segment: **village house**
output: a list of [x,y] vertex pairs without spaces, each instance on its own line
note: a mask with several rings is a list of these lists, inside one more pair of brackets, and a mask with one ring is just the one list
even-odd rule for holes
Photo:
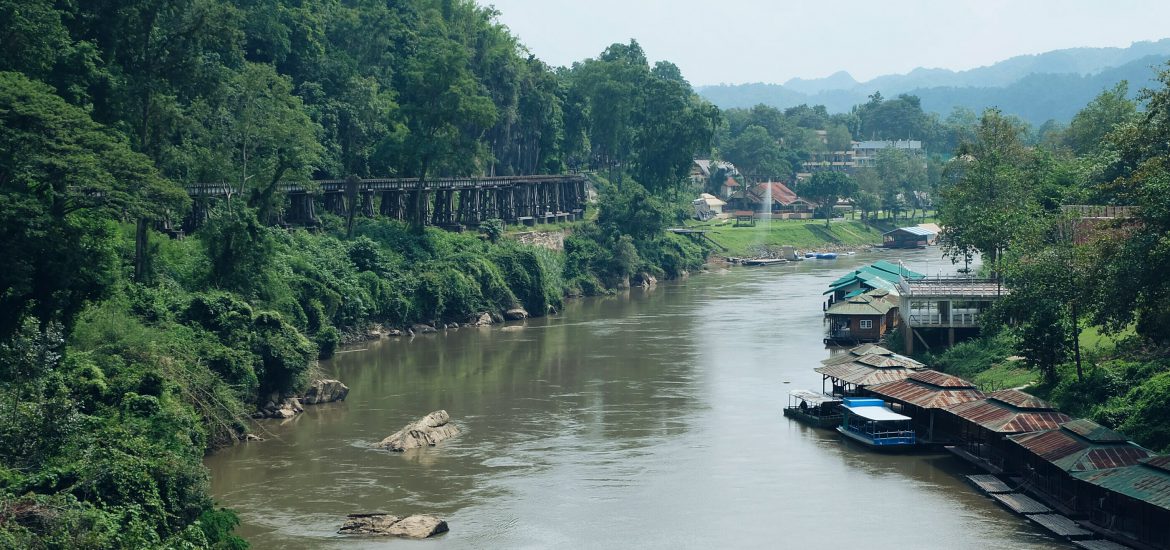
[[899,293],[899,284],[903,279],[918,280],[925,278],[923,274],[915,272],[901,265],[885,260],[881,260],[842,276],[831,283],[829,290],[823,293],[830,296],[826,309],[838,300],[874,289],[882,289],[895,293]]
[[714,218],[719,217],[723,215],[723,208],[728,203],[708,193],[702,193],[699,197],[692,202],[695,209],[697,219],[704,221]]
[[875,289],[847,297],[835,303],[825,311],[826,329],[825,344],[854,344],[879,342],[898,325],[899,317],[897,312],[898,296],[887,289]]
[[811,219],[818,205],[800,197],[788,187],[781,182],[766,182],[755,185],[746,196],[748,207],[757,212],[768,213],[774,218],[791,219]]
[[945,337],[945,345],[954,345],[957,336],[975,335],[979,332],[981,316],[991,307],[992,303],[1008,292],[998,280],[959,277],[941,277],[937,278],[906,279],[899,282],[898,291],[901,297],[900,312],[903,318],[903,349],[913,354],[916,339],[925,343],[928,336]]
[[897,228],[883,234],[883,247],[897,249],[919,249],[924,248],[933,242],[937,233],[925,228],[917,226],[911,226]]

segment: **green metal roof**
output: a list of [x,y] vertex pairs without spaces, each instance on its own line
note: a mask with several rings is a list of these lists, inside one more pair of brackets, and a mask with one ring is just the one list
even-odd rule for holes
[[897,291],[897,280],[890,281],[891,274],[875,270],[871,271],[859,270],[848,275],[844,278],[837,280],[842,282],[838,283],[836,282],[830,285],[830,289],[822,294],[828,294],[855,283],[860,282],[874,289],[883,289],[889,291]]
[[1168,457],[1158,457],[1151,459],[1146,459],[1142,464],[1117,468],[1080,472],[1072,472],[1073,476],[1086,482],[1170,511],[1170,470],[1160,466]]
[[859,268],[837,279],[830,284],[830,290],[823,294],[828,294],[841,288],[855,283],[859,280],[874,288],[883,288],[889,290],[894,290],[902,277],[913,280],[925,278],[925,275],[912,271],[901,266],[885,260],[881,260],[870,265]]
[[880,260],[870,265],[879,270],[894,274],[900,277],[904,277],[910,279],[922,279],[926,277],[926,275],[912,271],[905,267],[885,260]]

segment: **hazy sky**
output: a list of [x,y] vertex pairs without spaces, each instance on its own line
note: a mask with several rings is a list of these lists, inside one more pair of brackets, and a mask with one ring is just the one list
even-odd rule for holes
[[676,63],[692,84],[782,82],[792,77],[818,78],[842,69],[863,81],[882,74],[903,73],[920,66],[960,70],[986,65],[1017,55],[1078,46],[1127,46],[1132,42],[1170,37],[1170,0],[867,0],[476,0],[501,10],[500,21],[509,27],[534,54],[555,67],[597,55],[609,44],[637,39],[652,62],[664,59]]

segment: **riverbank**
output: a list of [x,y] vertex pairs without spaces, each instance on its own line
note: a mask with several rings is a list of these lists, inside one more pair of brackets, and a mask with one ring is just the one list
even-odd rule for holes
[[882,227],[854,220],[834,220],[827,228],[823,221],[811,220],[778,220],[758,220],[754,226],[735,226],[733,219],[722,223],[695,224],[691,227],[707,231],[707,236],[727,250],[720,252],[726,255],[746,257],[767,256],[785,246],[792,246],[799,250],[836,251],[860,250],[882,244]]
[[[660,547],[685,538],[683,545],[763,547],[776,542],[774,518],[786,517],[785,544],[796,546],[823,543],[823,517],[844,499],[862,506],[897,506],[899,515],[854,517],[837,540],[878,550],[945,545],[949,548],[1052,548],[1050,538],[966,488],[961,475],[976,472],[952,457],[877,456],[839,442],[839,436],[791,425],[780,416],[778,394],[791,387],[819,387],[820,377],[808,368],[829,355],[823,347],[819,294],[827,279],[888,254],[854,257],[794,263],[778,269],[733,269],[597,297],[567,300],[558,315],[526,319],[517,330],[461,329],[372,342],[322,363],[323,375],[344,380],[353,389],[345,402],[311,408],[287,422],[265,422],[272,435],[266,442],[228,447],[207,458],[215,499],[242,514],[240,532],[260,548],[307,546],[342,550],[355,544],[334,534],[346,514],[368,510],[426,512],[448,520],[452,531],[427,543],[441,548],[524,547]],[[463,433],[417,454],[393,455],[367,448],[413,418],[435,408],[446,408]],[[925,273],[939,261],[932,251],[894,251],[891,257]],[[695,528],[697,520],[741,526],[731,531]],[[914,527],[926,522],[933,526],[929,533]]]

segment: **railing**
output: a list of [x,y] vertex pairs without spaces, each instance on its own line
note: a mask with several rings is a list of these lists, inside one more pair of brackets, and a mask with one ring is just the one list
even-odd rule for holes
[[974,327],[979,325],[979,313],[975,312],[953,313],[948,317],[937,313],[916,313],[912,309],[909,314],[909,321],[912,326],[945,326],[968,327]]
[[[428,179],[424,184],[426,190],[458,190],[484,188],[504,188],[527,184],[584,182],[584,175],[529,175],[523,176],[441,178]],[[358,187],[359,192],[382,191],[416,191],[419,182],[418,178],[370,178],[360,180]],[[337,193],[346,191],[347,180],[319,180],[311,182],[280,182],[277,189],[285,193],[303,193],[312,190],[324,193]],[[221,183],[200,183],[185,187],[189,195],[196,196],[216,196],[225,195],[238,190],[227,184]]]
[[1132,216],[1133,206],[1095,205],[1066,205],[1061,208],[1066,213],[1071,213],[1079,215],[1082,219],[1089,218],[1127,218]]

